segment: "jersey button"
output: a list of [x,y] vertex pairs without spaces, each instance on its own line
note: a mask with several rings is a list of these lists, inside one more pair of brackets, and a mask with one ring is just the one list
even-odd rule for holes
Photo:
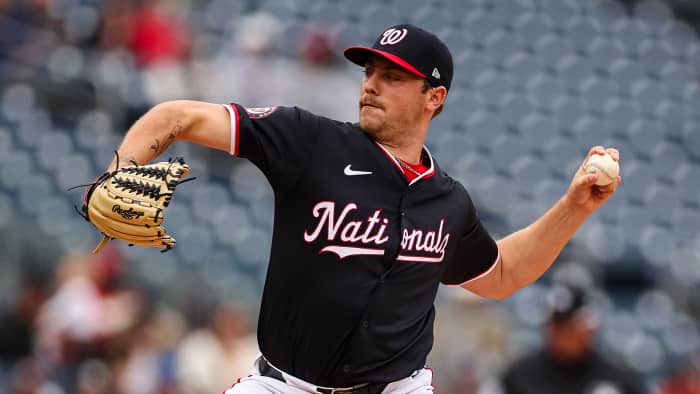
[[362,323],[362,327],[367,328],[369,326],[369,322],[366,320],[365,319]]
[[346,364],[346,365],[343,366],[343,372],[348,373],[350,372],[350,366]]

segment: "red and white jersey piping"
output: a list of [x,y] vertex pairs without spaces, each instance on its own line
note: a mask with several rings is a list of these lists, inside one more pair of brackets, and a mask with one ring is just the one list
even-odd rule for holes
[[234,156],[238,156],[239,125],[239,119],[238,110],[236,106],[232,104],[225,104],[223,105],[229,113],[230,117],[231,133],[231,137],[230,148],[229,153]]
[[[423,149],[426,153],[429,159],[430,164],[428,170],[424,172],[418,176],[410,182],[409,181],[409,186],[419,181],[419,180],[428,178],[434,175],[435,172],[433,159],[431,153],[424,144]],[[394,164],[398,168],[401,173],[403,173],[403,169],[402,167],[392,153],[381,144],[375,141],[376,145],[380,147],[385,154]]]

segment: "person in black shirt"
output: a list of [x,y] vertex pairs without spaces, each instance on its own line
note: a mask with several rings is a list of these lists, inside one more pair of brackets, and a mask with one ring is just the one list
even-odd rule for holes
[[[549,211],[531,225],[496,242],[485,229],[465,187],[445,173],[424,145],[429,123],[442,109],[452,81],[453,65],[449,50],[437,36],[413,25],[403,24],[387,28],[370,47],[350,47],[344,56],[365,69],[359,93],[359,123],[338,122],[295,107],[248,108],[236,103],[226,105],[182,100],[158,104],[132,126],[117,152],[124,162],[149,163],[175,141],[190,141],[249,159],[264,173],[275,194],[272,246],[257,330],[261,354],[250,377],[243,378],[226,393],[273,392],[415,393],[432,391],[432,372],[424,366],[433,343],[434,301],[440,283],[459,286],[486,298],[502,299],[538,279],[548,268],[581,224],[613,194],[621,179],[606,186],[595,186],[596,176],[578,168],[566,193]],[[588,156],[608,153],[618,160],[618,150],[599,146],[589,149]]]
[[614,394],[642,394],[640,377],[608,360],[593,348],[593,341],[598,323],[595,314],[587,304],[585,291],[577,287],[556,285],[549,294],[551,310],[550,318],[546,327],[546,336],[544,348],[532,351],[513,363],[504,374],[503,385],[505,394],[595,394],[599,393]]

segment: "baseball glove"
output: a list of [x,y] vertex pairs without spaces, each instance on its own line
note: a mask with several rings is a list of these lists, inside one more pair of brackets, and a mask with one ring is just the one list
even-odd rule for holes
[[168,234],[162,226],[165,211],[169,205],[175,188],[181,183],[195,178],[181,179],[189,173],[189,167],[181,157],[173,160],[140,166],[136,164],[120,168],[103,174],[91,185],[83,197],[82,216],[96,227],[105,236],[93,252],[97,255],[110,239],[120,239],[132,245],[156,247],[166,251],[175,246],[176,240]]

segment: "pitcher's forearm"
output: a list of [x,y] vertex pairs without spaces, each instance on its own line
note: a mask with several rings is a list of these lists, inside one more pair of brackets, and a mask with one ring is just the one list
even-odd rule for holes
[[[189,124],[186,114],[176,102],[167,102],[157,105],[151,109],[132,125],[118,149],[119,167],[135,162],[140,165],[148,163],[160,155],[174,142],[179,139],[186,130]],[[110,171],[117,167],[116,156],[108,168]]]

